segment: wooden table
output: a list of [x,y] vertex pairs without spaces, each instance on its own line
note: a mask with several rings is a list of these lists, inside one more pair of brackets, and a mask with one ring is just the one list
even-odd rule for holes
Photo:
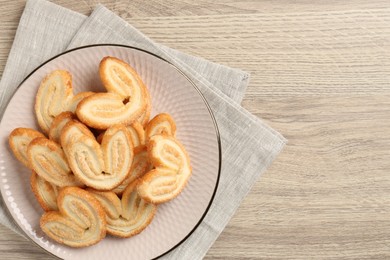
[[[276,1],[226,0],[178,0],[125,1],[103,0],[103,4],[158,42],[191,54],[200,56],[225,65],[244,69],[251,73],[251,81],[242,105],[282,133],[290,142],[270,168],[254,186],[224,231],[208,253],[206,259],[233,259],[256,258],[289,259],[327,258],[358,259],[390,259],[390,2],[386,0],[323,1],[319,0]],[[10,1],[0,0],[0,71],[3,70],[24,5],[24,0]],[[43,251],[0,226],[0,259],[52,259]],[[55,0],[54,2],[84,14],[89,14],[98,1]]]

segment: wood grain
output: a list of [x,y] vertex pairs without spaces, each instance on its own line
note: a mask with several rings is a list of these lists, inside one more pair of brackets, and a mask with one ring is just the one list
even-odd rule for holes
[[[195,2],[190,0],[144,1],[105,0],[101,2],[155,40],[171,47],[227,65],[251,71],[251,81],[243,102],[244,107],[261,118],[289,139],[288,145],[270,168],[254,186],[227,227],[207,254],[207,259],[390,259],[390,36],[390,2],[378,0],[368,1],[355,0],[351,1],[289,0],[271,1],[229,0],[221,1],[203,0]],[[11,2],[2,0],[0,7],[0,71],[4,66],[24,4],[21,0]],[[15,235],[4,227],[0,227],[0,259],[52,259],[39,249]],[[88,15],[98,1],[57,0],[53,2]]]

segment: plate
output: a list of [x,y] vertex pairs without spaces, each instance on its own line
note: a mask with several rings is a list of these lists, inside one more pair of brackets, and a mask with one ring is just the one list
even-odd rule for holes
[[[218,185],[221,162],[220,141],[216,122],[206,101],[194,83],[182,72],[164,59],[140,49],[119,45],[93,45],[74,49],[61,54],[42,64],[23,81],[9,103],[0,124],[0,188],[3,199],[11,215],[16,223],[34,243],[53,255],[65,259],[153,259],[168,253],[190,236],[201,222],[210,207]],[[104,91],[98,75],[99,62],[105,56],[114,56],[127,62],[137,71],[150,91],[152,102],[152,116],[158,113],[166,112],[172,115],[177,125],[177,139],[183,143],[190,156],[193,173],[185,189],[177,198],[159,206],[155,217],[150,225],[140,234],[131,238],[123,239],[108,236],[96,245],[87,248],[75,249],[57,243],[46,236],[39,227],[39,220],[43,212],[32,193],[30,186],[30,171],[14,158],[8,146],[8,135],[16,127],[27,127],[38,129],[33,110],[34,100],[39,85],[44,76],[53,70],[60,69],[68,70],[72,74],[74,92],[87,91]]]

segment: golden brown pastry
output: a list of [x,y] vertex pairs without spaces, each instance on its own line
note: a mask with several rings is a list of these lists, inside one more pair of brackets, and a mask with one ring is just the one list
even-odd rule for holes
[[[125,99],[134,96],[134,90],[138,88],[144,89],[145,87],[141,79],[137,73],[130,65],[119,59],[114,57],[104,57],[101,61],[99,67],[99,73],[101,80],[107,91],[112,93],[116,93]],[[145,99],[145,97],[142,98]]]
[[74,114],[72,112],[68,111],[60,113],[58,116],[57,115],[54,119],[49,130],[49,139],[59,144],[60,142],[60,137],[62,130],[67,123],[72,120],[76,118]]
[[36,96],[35,107],[35,111],[38,123],[42,130],[47,134],[54,118],[62,112],[67,111],[70,103],[73,97],[72,82],[72,78],[70,73],[66,71],[60,70],[55,70],[46,76],[41,83]]
[[106,222],[104,210],[98,201],[88,192],[80,188],[74,187],[65,187],[60,190],[57,201],[59,211],[51,211],[44,213],[40,220],[40,225],[45,234],[59,243],[72,247],[83,247],[90,246],[97,243],[106,236]]
[[83,128],[80,123],[71,121],[64,128],[61,135],[61,144],[63,148],[70,167],[79,180],[88,186],[98,190],[111,190],[120,184],[127,177],[130,172],[132,162],[134,156],[133,147],[129,133],[126,127],[122,125],[115,125],[106,130],[100,145],[93,136],[85,134]]
[[149,168],[150,163],[149,163],[147,151],[145,146],[140,146],[134,149],[134,157],[130,171],[130,173],[122,183],[111,191],[115,192],[114,193],[118,194],[122,194],[126,187],[132,182],[146,173]]
[[38,175],[33,171],[32,172],[30,180],[30,184],[33,192],[37,200],[41,206],[45,211],[54,211],[58,210],[57,202],[58,192],[59,188],[51,183],[46,181]]
[[35,112],[38,123],[44,133],[48,133],[50,127],[55,117],[61,113],[67,111],[75,112],[75,109],[80,101],[84,98],[94,93],[92,92],[81,92],[74,97],[72,83],[72,76],[68,71],[60,70],[55,70],[46,76],[41,83],[36,96],[35,105]]
[[83,185],[75,176],[72,172],[69,167],[64,153],[60,145],[51,140],[43,137],[39,137],[34,139],[29,145],[27,149],[27,154],[29,162],[30,167],[41,177],[45,180],[55,185],[60,187],[71,186],[81,186]]
[[37,93],[34,107],[38,123],[44,133],[49,135],[49,140],[40,132],[26,128],[15,129],[9,136],[9,144],[17,159],[32,170],[30,181],[32,190],[42,208],[46,211],[40,221],[41,229],[51,238],[60,243],[73,247],[84,247],[98,243],[107,233],[120,237],[130,237],[140,233],[150,224],[157,210],[157,204],[169,201],[176,197],[186,185],[192,171],[188,155],[182,144],[176,140],[176,125],[172,117],[165,113],[158,114],[149,122],[152,106],[151,97],[140,77],[130,65],[114,57],[104,57],[99,66],[99,74],[107,93],[81,92],[74,96],[71,73],[63,70],[56,70],[49,74],[42,80]]
[[146,108],[147,97],[146,88],[137,73],[126,63],[114,57],[104,57],[100,64],[99,71],[100,77],[108,93],[97,93],[83,99],[79,104],[76,110],[77,117],[85,124],[96,129],[106,129],[111,126],[117,124],[122,124],[129,125],[139,118]]
[[45,136],[41,133],[33,129],[27,128],[16,128],[10,133],[9,138],[9,145],[15,157],[27,167],[30,168],[27,155],[27,148],[31,141],[36,138],[40,137],[44,137]]
[[146,141],[147,143],[151,137],[155,135],[159,135],[162,134],[171,136],[175,137],[176,133],[176,125],[173,119],[169,114],[165,113],[161,113],[157,115],[147,124],[145,131]]
[[190,164],[190,160],[186,151],[181,143],[180,143],[173,137],[165,135],[155,135],[149,140],[148,147],[148,151],[149,159],[155,168],[145,174],[140,180],[138,187],[139,196],[152,203],[159,204],[173,199],[182,191],[191,175],[192,170]]
[[128,185],[123,194],[121,200],[114,192],[107,192],[91,191],[104,208],[107,215],[107,233],[120,237],[130,237],[140,233],[150,224],[155,214],[157,207],[153,204],[147,202],[139,197],[136,189],[137,181],[136,181]]

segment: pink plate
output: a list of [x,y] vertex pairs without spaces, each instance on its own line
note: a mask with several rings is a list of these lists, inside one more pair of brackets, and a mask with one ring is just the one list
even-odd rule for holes
[[[145,51],[127,46],[113,45],[93,45],[79,48],[65,52],[44,63],[28,76],[20,86],[9,103],[0,124],[0,137],[2,144],[0,148],[0,188],[3,199],[11,215],[17,224],[33,242],[55,256],[65,259],[147,259],[157,258],[175,248],[189,236],[200,223],[210,207],[218,185],[221,162],[220,140],[215,120],[207,103],[195,85],[178,69],[166,61]],[[30,171],[14,158],[8,146],[8,135],[14,128],[23,127],[38,129],[33,109],[36,92],[43,77],[53,70],[62,69],[70,71],[73,77],[74,92],[87,91],[104,91],[98,76],[98,66],[101,59],[106,56],[113,56],[128,62],[140,75],[150,92],[152,100],[152,116],[158,113],[166,112],[172,115],[177,124],[177,137],[185,146],[190,156],[193,172],[188,184],[178,197],[170,202],[159,206],[155,217],[150,225],[139,235],[125,240],[108,236],[98,244],[87,248],[75,249],[57,243],[46,236],[39,227],[39,220],[43,212],[32,193],[30,186]]]

